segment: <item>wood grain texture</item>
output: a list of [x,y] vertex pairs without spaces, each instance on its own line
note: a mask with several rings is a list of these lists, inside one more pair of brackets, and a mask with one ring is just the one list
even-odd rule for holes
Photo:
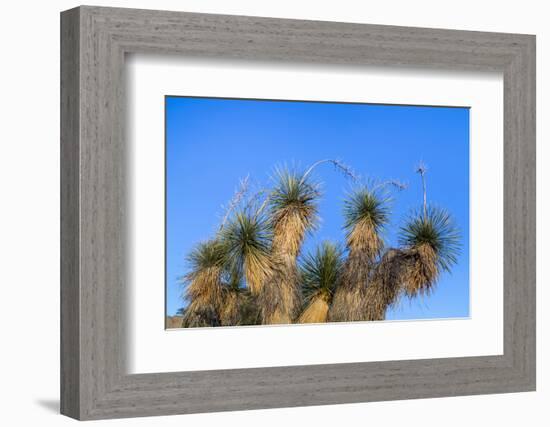
[[[238,410],[535,390],[535,37],[527,35],[459,31],[140,10],[90,7],[85,6],[62,13],[61,175],[62,199],[62,370],[61,387],[62,413],[78,419],[92,419]],[[504,73],[504,262],[504,355],[498,356],[189,372],[128,375],[125,368],[126,352],[125,298],[128,275],[126,252],[129,240],[125,218],[127,199],[127,148],[124,136],[125,103],[124,57],[126,53],[176,54],[185,56],[330,64],[357,67],[369,65],[500,71]]]
[[61,376],[60,380],[61,392],[61,412],[73,417],[78,417],[80,413],[80,388],[79,375],[80,371],[79,340],[80,311],[79,266],[79,164],[79,98],[80,94],[79,79],[79,14],[77,9],[66,13],[61,21],[61,76],[62,99],[60,115],[61,119],[60,137],[61,135],[60,160],[62,167],[60,180],[61,190],[61,240],[60,244],[61,252],[61,335],[60,339],[61,351]]

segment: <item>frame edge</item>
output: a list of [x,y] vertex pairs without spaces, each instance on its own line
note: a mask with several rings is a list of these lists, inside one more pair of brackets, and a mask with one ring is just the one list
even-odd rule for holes
[[60,336],[60,413],[76,419],[81,418],[80,385],[80,306],[79,253],[80,238],[79,185],[80,165],[79,154],[80,108],[80,8],[74,8],[60,13],[61,30],[60,35],[61,56],[60,71],[61,82],[60,89],[60,117],[61,121],[60,138],[60,162],[61,166],[60,179],[61,192],[60,205],[61,254],[60,265],[61,291],[60,296],[61,325]]

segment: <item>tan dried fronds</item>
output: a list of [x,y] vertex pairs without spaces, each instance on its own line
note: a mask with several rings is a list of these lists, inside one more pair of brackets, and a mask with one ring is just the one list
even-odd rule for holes
[[329,321],[334,322],[343,322],[360,321],[365,320],[365,315],[366,287],[360,286],[350,288],[348,287],[340,286],[336,291],[329,312]]
[[210,305],[205,305],[200,301],[191,301],[187,308],[185,310],[182,321],[182,327],[208,327],[219,326],[219,319],[217,311]]
[[189,274],[186,277],[189,283],[186,289],[185,295],[186,299],[193,302],[197,305],[207,306],[209,305],[216,309],[221,306],[223,299],[221,277],[222,272],[221,267],[213,266]]
[[299,288],[298,275],[295,256],[278,254],[274,262],[274,266],[270,276],[262,288],[258,297],[258,301],[260,308],[262,324],[286,324],[291,323],[296,317],[301,305],[301,294]]
[[380,253],[383,247],[383,241],[380,237],[375,226],[373,224],[368,218],[365,218],[356,223],[348,234],[347,237],[347,245],[350,250],[356,253],[361,253],[370,260],[374,260]]
[[388,307],[387,298],[383,284],[379,283],[373,283],[365,290],[364,321],[376,321],[385,320],[386,311]]
[[223,303],[220,309],[219,318],[220,316],[220,322],[222,326],[234,326],[240,324],[240,315],[241,295],[237,289],[227,289],[224,293],[224,298]]
[[224,304],[220,311],[220,321],[222,326],[255,325],[260,324],[259,311],[257,306],[256,299],[249,291],[242,288],[226,288]]
[[312,298],[311,298],[309,303],[299,317],[297,321],[299,323],[323,323],[327,322],[329,310],[329,304],[327,300],[326,295],[320,294]]
[[438,272],[436,255],[431,246],[425,244],[411,249],[392,249],[388,250],[374,268],[373,274],[365,293],[365,320],[384,320],[388,308],[397,303],[401,295],[406,295],[411,298],[420,295],[428,294],[437,280]]
[[344,264],[342,276],[338,286],[335,292],[329,314],[330,321],[346,322],[353,321],[360,321],[365,320],[365,297],[366,289],[368,285],[372,268],[372,258],[370,252],[350,250],[348,257]]
[[285,310],[279,309],[277,309],[267,317],[264,318],[263,324],[273,325],[278,324],[290,324],[292,323],[292,319]]
[[396,302],[402,290],[404,281],[403,276],[407,274],[410,261],[408,256],[402,251],[390,248],[377,263],[373,263],[369,255],[362,253],[351,253],[346,262],[341,284],[337,289],[332,304],[330,316],[331,321],[355,321],[384,320],[387,309]]
[[389,307],[396,304],[403,290],[404,281],[409,274],[411,262],[411,258],[407,252],[396,249],[389,249],[382,257],[375,267],[373,272],[373,276],[365,293],[366,302],[365,307],[365,320],[384,320]]
[[218,240],[214,240],[201,243],[194,248],[192,252],[188,255],[187,260],[190,266],[190,272],[183,277],[183,283],[185,287],[184,297],[189,303],[185,310],[184,319],[184,327],[203,326],[217,326],[219,323],[218,312],[223,302],[222,277],[225,259],[225,250]]
[[260,293],[261,289],[272,271],[272,262],[269,253],[258,251],[248,251],[244,257],[244,271],[246,282],[252,294],[256,296]]
[[273,213],[272,221],[273,223],[273,241],[272,245],[274,253],[284,254],[288,254],[296,258],[299,253],[307,231],[313,227],[317,211],[316,207],[312,205],[295,205],[291,204],[280,209]]
[[428,244],[422,244],[408,250],[409,256],[409,260],[407,263],[407,270],[404,276],[404,289],[407,296],[411,298],[420,295],[425,295],[430,293],[434,286],[439,274],[437,255],[432,247]]
[[257,301],[257,297],[253,295],[248,291],[240,292],[240,325],[257,325],[261,324],[260,312]]

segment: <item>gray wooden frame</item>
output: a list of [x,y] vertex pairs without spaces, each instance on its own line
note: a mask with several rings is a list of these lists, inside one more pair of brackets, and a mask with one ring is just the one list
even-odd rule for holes
[[[84,6],[61,13],[61,412],[78,420],[299,406],[475,394],[529,391],[535,389],[535,36],[386,26],[94,7]],[[504,72],[504,354],[500,356],[474,357],[209,371],[128,375],[125,370],[125,287],[126,267],[124,93],[124,57],[131,52],[165,53],[192,56],[359,65],[366,64],[444,68],[454,70],[488,70]]]

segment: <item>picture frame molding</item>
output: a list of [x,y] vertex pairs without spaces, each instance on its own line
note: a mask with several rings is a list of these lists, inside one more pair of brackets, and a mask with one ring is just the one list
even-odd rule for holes
[[[191,13],[83,6],[61,13],[61,413],[82,420],[333,404],[389,400],[529,391],[536,389],[535,188],[535,36],[531,35],[433,29]],[[128,178],[127,149],[125,141],[125,55],[135,53],[184,55],[189,57],[260,60],[343,65],[353,67],[367,65],[503,72],[504,89],[504,260],[503,355],[413,360],[145,374],[126,374],[127,329],[126,320],[128,231],[126,193]]]

